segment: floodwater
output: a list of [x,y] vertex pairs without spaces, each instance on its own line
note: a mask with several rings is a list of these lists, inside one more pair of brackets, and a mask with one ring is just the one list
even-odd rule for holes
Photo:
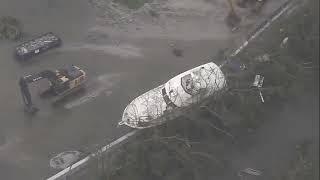
[[[115,52],[111,46],[97,48],[93,45],[75,46],[84,43],[89,29],[95,22],[95,17],[93,11],[86,0],[0,0],[0,15],[14,16],[22,22],[27,39],[36,35],[50,31],[54,32],[62,38],[64,44],[61,48],[53,50],[33,58],[26,63],[19,63],[13,57],[13,49],[19,42],[0,41],[0,159],[0,169],[1,179],[11,180],[22,179],[30,180],[37,179],[43,179],[57,172],[49,167],[49,159],[61,152],[71,150],[77,150],[87,153],[91,152],[100,146],[115,139],[131,129],[123,127],[117,127],[117,123],[120,119],[124,108],[132,99],[143,92],[160,84],[171,77],[192,67],[209,61],[208,57],[213,55],[221,48],[229,47],[227,41],[196,41],[189,44],[185,49],[184,58],[179,58],[172,55],[167,41],[137,40],[131,42],[145,47],[143,51],[136,52],[136,48],[129,48],[131,54],[123,56],[116,53],[121,53],[123,48]],[[73,97],[63,105],[56,107],[51,107],[49,102],[40,100],[33,92],[34,103],[41,109],[34,117],[24,113],[18,82],[19,77],[25,74],[39,72],[46,69],[55,69],[69,64],[77,65],[87,72],[89,79],[86,90]],[[130,44],[123,47],[128,50]]]
[[[171,39],[157,39],[147,38],[133,39],[119,38],[120,44],[114,44],[108,34],[99,37],[99,44],[88,44],[89,30],[95,27],[96,19],[94,11],[89,5],[87,0],[0,0],[0,15],[14,16],[20,20],[24,27],[25,39],[50,31],[61,37],[64,42],[62,47],[37,56],[24,63],[17,62],[13,57],[13,48],[20,42],[0,41],[0,171],[1,179],[11,180],[22,179],[28,180],[43,179],[57,172],[49,167],[49,162],[51,158],[64,151],[80,151],[86,153],[93,152],[99,147],[119,137],[131,129],[123,127],[117,127],[117,123],[120,119],[124,109],[129,102],[144,92],[161,84],[175,75],[199,65],[209,62],[218,51],[233,46],[234,40],[228,37],[215,40],[181,41],[177,42],[183,49],[183,57],[175,57],[171,52],[170,45]],[[18,84],[18,79],[24,74],[39,72],[46,69],[55,69],[71,64],[77,65],[86,71],[89,79],[85,91],[75,95],[59,107],[52,107],[49,102],[40,100],[33,92],[34,104],[40,108],[39,113],[32,117],[24,113],[22,101]],[[218,27],[225,24],[217,24]]]

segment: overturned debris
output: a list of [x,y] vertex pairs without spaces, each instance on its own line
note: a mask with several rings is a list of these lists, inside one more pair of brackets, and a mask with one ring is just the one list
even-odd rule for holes
[[254,81],[252,85],[254,87],[261,88],[263,84],[264,78],[264,77],[260,75],[256,75]]

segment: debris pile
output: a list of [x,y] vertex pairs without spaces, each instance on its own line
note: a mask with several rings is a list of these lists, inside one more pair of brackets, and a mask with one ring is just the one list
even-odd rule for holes
[[270,56],[269,54],[264,54],[260,56],[257,56],[255,59],[255,61],[262,63],[265,62],[270,62],[271,61]]
[[119,25],[125,23],[130,23],[134,21],[132,17],[132,10],[129,9],[120,4],[114,2],[110,0],[91,0],[90,2],[98,11],[98,16],[99,16],[103,19],[104,23],[112,25]]

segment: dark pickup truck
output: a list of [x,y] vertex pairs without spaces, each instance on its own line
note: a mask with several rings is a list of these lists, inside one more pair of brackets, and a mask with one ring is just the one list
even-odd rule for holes
[[15,48],[15,55],[17,59],[24,60],[39,54],[47,51],[50,49],[61,46],[62,42],[60,38],[51,32],[50,32],[43,34],[31,40],[25,42],[19,45]]

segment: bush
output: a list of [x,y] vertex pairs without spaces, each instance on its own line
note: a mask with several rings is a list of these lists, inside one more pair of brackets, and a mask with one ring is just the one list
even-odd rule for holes
[[2,39],[17,40],[21,35],[22,27],[19,21],[15,18],[8,16],[3,16],[5,17],[0,17],[0,39]]

